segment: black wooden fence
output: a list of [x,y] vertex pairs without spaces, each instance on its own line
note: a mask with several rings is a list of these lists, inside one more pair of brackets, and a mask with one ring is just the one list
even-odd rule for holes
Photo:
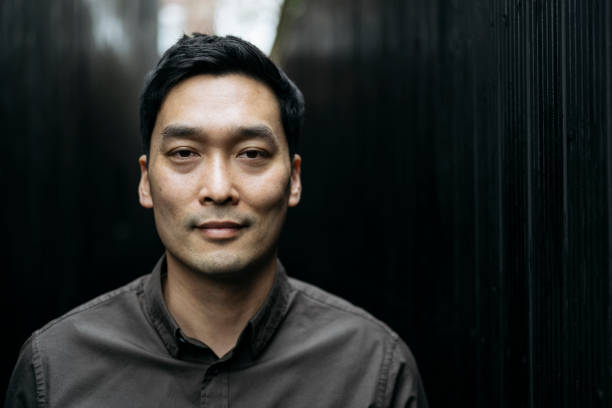
[[[612,77],[612,5],[605,1],[560,0],[532,1],[436,1],[312,0],[287,2],[275,54],[304,91],[308,103],[307,131],[302,144],[305,191],[300,225],[290,223],[294,236],[307,236],[290,249],[289,260],[301,252],[306,259],[290,263],[290,268],[374,311],[400,333],[412,347],[419,362],[433,407],[612,407],[612,361],[610,244]],[[315,218],[317,229],[307,226]]]
[[20,346],[33,330],[89,298],[127,282],[150,269],[154,257],[161,251],[149,213],[140,209],[136,197],[139,169],[136,161],[140,151],[138,131],[138,97],[146,71],[151,68],[157,59],[155,45],[157,22],[156,3],[145,0],[73,0],[39,1],[1,0],[0,5],[0,105],[1,140],[0,179],[2,189],[0,212],[2,230],[1,261],[2,293],[0,303],[4,325],[2,330],[3,346],[0,380],[3,395]]

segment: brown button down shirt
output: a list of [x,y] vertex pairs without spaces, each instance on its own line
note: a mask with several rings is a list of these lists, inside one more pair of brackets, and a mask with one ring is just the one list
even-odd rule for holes
[[203,343],[184,336],[167,309],[162,294],[162,281],[166,275],[163,256],[152,272],[121,288],[103,295],[73,310],[36,331],[24,345],[9,385],[4,407],[114,407],[229,407],[233,408],[274,407],[303,408],[324,407],[428,407],[415,361],[409,349],[393,331],[362,310],[313,286],[288,277],[279,262],[273,287],[264,304],[248,323],[233,350],[220,359]]

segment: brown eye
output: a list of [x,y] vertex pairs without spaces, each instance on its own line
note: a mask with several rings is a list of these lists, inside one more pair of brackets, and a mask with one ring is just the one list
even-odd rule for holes
[[267,157],[267,153],[264,151],[256,149],[251,149],[243,151],[239,154],[239,158],[240,157],[248,159],[255,159]]
[[183,160],[184,159],[188,159],[193,157],[197,154],[188,149],[180,149],[173,152],[169,155],[175,157],[175,158]]

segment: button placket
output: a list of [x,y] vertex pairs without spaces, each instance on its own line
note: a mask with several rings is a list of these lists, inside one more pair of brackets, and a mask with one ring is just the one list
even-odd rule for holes
[[228,376],[226,371],[217,363],[209,366],[205,373],[204,379],[202,384],[201,397],[201,406],[209,408],[227,408],[229,404]]

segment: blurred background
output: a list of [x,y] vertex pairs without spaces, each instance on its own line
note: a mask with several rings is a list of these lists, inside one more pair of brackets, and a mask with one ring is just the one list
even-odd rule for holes
[[290,274],[351,300],[390,325],[413,348],[432,407],[612,407],[612,278],[610,253],[612,225],[612,4],[603,0],[356,0],[182,0],[58,0],[50,2],[0,1],[0,93],[2,217],[2,311],[4,320],[1,383],[4,392],[21,345],[34,329],[85,301],[149,272],[162,252],[150,212],[139,207],[136,191],[139,174],[138,96],[145,76],[163,51],[184,32],[233,33],[253,42],[277,61],[302,89],[307,102],[306,130],[299,149],[303,158],[303,202],[290,212],[279,254]]

